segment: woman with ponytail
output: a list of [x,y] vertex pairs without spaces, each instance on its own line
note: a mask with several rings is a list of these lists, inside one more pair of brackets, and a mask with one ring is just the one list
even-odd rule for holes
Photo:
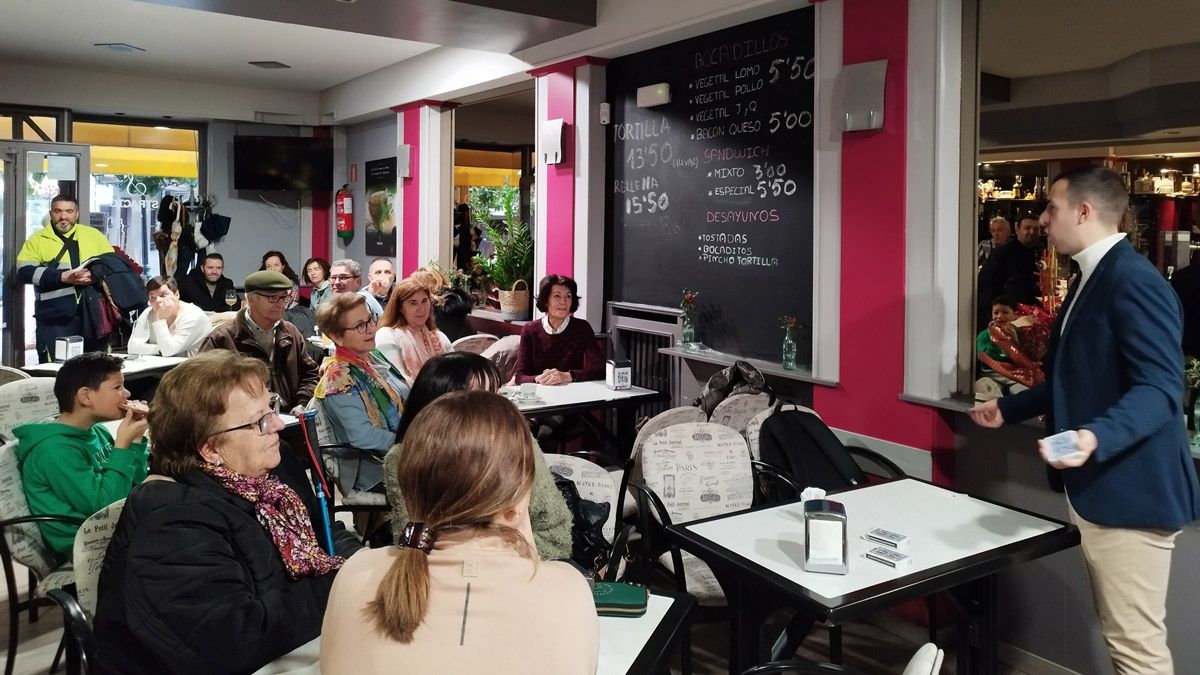
[[524,418],[512,403],[497,394],[481,391],[464,391],[442,395],[419,414],[408,429],[396,474],[410,519],[395,546],[364,551],[348,561],[334,583],[322,630],[321,666],[323,673],[482,672],[499,675],[544,672],[565,675],[594,673],[597,665],[598,623],[587,581],[569,564],[537,560],[528,515],[528,502],[534,479],[534,445]]

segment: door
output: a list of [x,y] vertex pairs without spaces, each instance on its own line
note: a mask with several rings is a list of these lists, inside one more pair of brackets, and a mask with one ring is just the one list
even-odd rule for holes
[[88,146],[62,143],[39,143],[15,141],[0,141],[0,320],[3,324],[0,333],[0,358],[3,364],[18,367],[38,362],[34,346],[33,287],[16,283],[16,258],[25,239],[44,226],[49,214],[50,200],[57,194],[71,195],[78,200],[80,220],[87,225],[89,210],[89,195],[90,159]]

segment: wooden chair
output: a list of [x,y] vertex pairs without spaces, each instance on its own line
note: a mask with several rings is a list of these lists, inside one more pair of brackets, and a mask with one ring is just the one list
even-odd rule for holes
[[497,337],[493,335],[480,333],[463,337],[456,340],[451,344],[451,351],[457,351],[481,354],[489,347],[498,341]]
[[0,440],[14,440],[12,429],[23,424],[40,420],[58,413],[59,407],[54,392],[54,378],[38,377],[16,380],[0,385]]
[[[17,441],[9,441],[0,446],[0,563],[3,567],[9,607],[9,637],[5,675],[12,675],[19,640],[20,614],[28,609],[30,623],[37,620],[38,608],[53,603],[47,596],[48,591],[70,585],[76,579],[72,564],[64,561],[47,547],[37,524],[41,522],[58,522],[79,525],[84,521],[73,517],[56,515],[31,515],[25,495],[16,454]],[[26,600],[21,600],[17,589],[14,563],[25,566],[29,572],[29,591]]]

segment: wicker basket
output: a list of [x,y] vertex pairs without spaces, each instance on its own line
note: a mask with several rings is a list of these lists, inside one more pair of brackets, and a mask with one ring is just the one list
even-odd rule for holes
[[[502,290],[498,292],[502,319],[511,321],[520,320],[526,320],[530,318],[530,299],[527,281],[519,278],[513,285],[511,290]],[[523,290],[517,290],[520,285]]]

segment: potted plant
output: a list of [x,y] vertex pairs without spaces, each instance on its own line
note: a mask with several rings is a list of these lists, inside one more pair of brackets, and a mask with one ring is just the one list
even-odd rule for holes
[[486,275],[499,289],[502,318],[506,320],[524,320],[530,317],[529,290],[532,284],[534,263],[533,238],[527,224],[519,219],[515,206],[516,191],[510,191],[503,197],[506,229],[490,222],[486,228],[486,234],[493,244],[494,252],[489,258],[478,254],[474,260],[483,270]]

